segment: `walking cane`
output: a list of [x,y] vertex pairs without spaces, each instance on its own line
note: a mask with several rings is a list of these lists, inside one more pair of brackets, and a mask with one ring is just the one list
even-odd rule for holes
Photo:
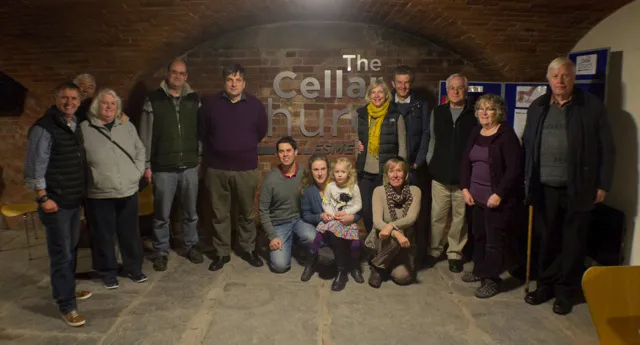
[[532,234],[533,218],[533,214],[534,210],[532,205],[530,205],[529,208],[528,232],[527,239],[527,256],[526,273],[525,290],[525,294],[529,292],[530,275],[531,261],[531,250]]

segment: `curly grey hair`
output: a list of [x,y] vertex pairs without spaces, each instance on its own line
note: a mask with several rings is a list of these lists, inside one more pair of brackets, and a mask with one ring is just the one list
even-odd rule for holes
[[106,89],[101,89],[93,100],[90,106],[89,111],[89,115],[96,118],[100,118],[99,110],[101,101],[104,95],[108,95],[112,96],[116,101],[117,108],[116,109],[116,118],[120,118],[122,113],[122,101],[115,91],[111,89],[105,88]]

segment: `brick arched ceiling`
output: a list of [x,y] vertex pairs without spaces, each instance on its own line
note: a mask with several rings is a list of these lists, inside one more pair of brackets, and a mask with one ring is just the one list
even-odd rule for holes
[[504,80],[539,80],[545,65],[553,57],[565,54],[594,25],[631,0],[313,0],[17,0],[4,0],[0,12],[0,69],[38,94],[46,93],[57,83],[83,71],[95,73],[102,83],[125,89],[131,87],[137,76],[154,70],[173,56],[178,55],[203,42],[214,39],[217,34],[250,26],[287,21],[324,20],[368,23],[393,28],[423,37],[458,54],[477,68]]

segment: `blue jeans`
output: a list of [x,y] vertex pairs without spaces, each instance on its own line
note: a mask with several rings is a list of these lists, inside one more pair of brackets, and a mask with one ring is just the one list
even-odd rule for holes
[[80,233],[80,220],[82,207],[70,209],[59,208],[57,212],[53,213],[46,213],[40,208],[38,209],[41,222],[45,226],[47,239],[47,246],[50,262],[50,277],[53,297],[55,298],[60,312],[64,315],[77,308],[75,294],[75,282],[76,248]]
[[315,237],[317,232],[315,227],[313,225],[306,223],[299,218],[295,218],[285,223],[274,226],[278,237],[282,242],[282,247],[281,249],[270,252],[270,263],[269,263],[271,270],[277,273],[283,273],[289,270],[291,265],[291,258],[293,241],[295,236],[298,243],[304,246],[309,247]]
[[154,237],[153,247],[157,255],[167,256],[169,251],[170,229],[170,215],[174,197],[177,193],[182,212],[182,218],[184,246],[187,251],[198,242],[197,224],[198,218],[196,210],[196,203],[198,191],[198,176],[197,167],[193,167],[179,172],[154,172],[152,177],[154,201],[154,219],[153,223]]

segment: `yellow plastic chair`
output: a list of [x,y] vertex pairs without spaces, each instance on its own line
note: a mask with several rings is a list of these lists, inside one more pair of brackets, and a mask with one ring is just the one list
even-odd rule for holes
[[37,203],[34,202],[30,203],[20,203],[4,205],[0,210],[3,216],[8,218],[13,217],[22,216],[24,224],[26,237],[27,241],[27,245],[29,260],[32,260],[31,247],[29,232],[28,218],[32,219],[31,220],[32,230],[36,239],[38,239],[36,225],[34,217],[34,213],[37,212],[38,208]]
[[149,215],[153,213],[153,201],[154,203],[152,188],[151,183],[149,186],[139,193],[139,213],[138,211],[139,216],[144,216]]
[[608,267],[600,266],[589,268],[582,278],[582,285],[593,322],[597,331],[600,343],[604,345],[640,345],[640,266],[618,266]]

